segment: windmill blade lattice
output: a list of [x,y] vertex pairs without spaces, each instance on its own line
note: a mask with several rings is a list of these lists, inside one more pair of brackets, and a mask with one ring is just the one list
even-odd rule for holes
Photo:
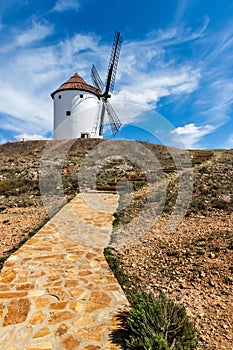
[[112,132],[112,133],[114,137],[119,130],[122,124],[119,119],[111,104],[107,101],[103,103],[105,104],[104,105],[108,115]]
[[116,32],[113,43],[110,58],[109,64],[106,77],[106,83],[104,84],[98,73],[97,68],[93,65],[91,70],[91,74],[93,85],[98,89],[100,93],[99,97],[102,101],[102,106],[99,118],[99,135],[102,136],[103,134],[104,124],[105,112],[107,112],[113,136],[117,133],[121,126],[122,125],[116,113],[111,105],[108,100],[111,96],[108,92],[113,92],[115,81],[116,74],[120,53],[121,48],[122,38],[119,32]]
[[102,92],[105,86],[97,71],[97,70],[94,64],[93,65],[91,70],[91,74],[93,85],[101,92]]
[[105,103],[103,102],[100,116],[100,120],[99,135],[101,136],[103,135],[104,121],[106,107],[105,109]]
[[116,72],[118,64],[120,53],[121,48],[122,38],[119,32],[116,32],[113,43],[110,59],[107,73],[106,78],[106,86],[105,95],[108,95],[109,91],[112,92],[113,92],[115,83]]

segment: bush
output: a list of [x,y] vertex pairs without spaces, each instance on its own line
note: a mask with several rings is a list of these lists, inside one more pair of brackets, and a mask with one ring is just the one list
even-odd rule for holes
[[205,209],[205,206],[202,200],[194,199],[193,199],[189,206],[188,213],[192,212],[193,213],[197,213]]
[[131,284],[127,276],[125,275],[120,266],[119,261],[115,255],[114,256],[113,251],[114,249],[109,248],[105,248],[104,251],[105,258],[112,271],[114,272],[114,275],[118,281],[126,295],[127,297],[129,293],[128,290]]
[[127,344],[131,349],[160,350],[189,350],[197,348],[196,332],[194,326],[189,321],[184,306],[175,304],[174,302],[167,299],[163,293],[162,293],[155,299],[153,295],[142,292],[132,296],[131,301],[132,308],[127,317],[127,324],[126,326],[128,335]]

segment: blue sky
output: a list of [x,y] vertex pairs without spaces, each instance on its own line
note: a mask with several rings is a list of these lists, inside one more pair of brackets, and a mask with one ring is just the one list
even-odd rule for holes
[[[233,148],[233,2],[228,0],[147,0],[143,1],[123,0],[111,1],[80,0],[0,0],[0,143],[25,139],[38,139],[50,137],[52,132],[53,116],[51,93],[77,71],[87,82],[91,83],[90,74],[91,66],[94,62],[101,76],[105,78],[113,37],[116,30],[120,31],[124,39],[117,74],[114,94],[111,101],[120,118],[125,125],[129,124],[144,129],[143,119],[146,110],[152,111],[145,127],[152,135],[162,127],[157,121],[158,112],[169,126],[167,142],[176,134],[180,135],[186,148]],[[127,137],[126,126],[118,137]],[[144,139],[138,128],[135,138]],[[131,126],[129,133],[133,134]]]

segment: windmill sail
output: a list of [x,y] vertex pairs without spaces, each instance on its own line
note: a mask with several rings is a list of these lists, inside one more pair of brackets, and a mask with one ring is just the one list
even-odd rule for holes
[[108,115],[112,132],[113,136],[117,135],[116,134],[119,130],[122,124],[119,119],[111,104],[107,101],[104,104]]
[[103,101],[100,117],[100,122],[99,131],[99,135],[102,136],[103,134],[104,123],[105,109],[105,104]]
[[98,73],[96,68],[94,64],[93,64],[91,72],[92,81],[94,86],[95,86],[101,93],[104,88],[104,84]]
[[93,85],[98,89],[101,94],[100,97],[102,100],[102,108],[100,114],[99,131],[99,135],[102,136],[103,134],[104,122],[105,112],[107,112],[113,136],[117,133],[122,125],[116,113],[111,105],[108,100],[111,96],[108,92],[113,92],[114,88],[116,74],[120,53],[121,48],[122,38],[119,32],[116,32],[113,43],[110,58],[109,64],[107,72],[105,85],[99,75],[97,70],[95,66],[93,65],[91,70],[91,74]]
[[120,54],[122,39],[122,38],[119,32],[116,32],[113,43],[110,59],[107,73],[106,78],[106,84],[105,95],[108,95],[109,91],[112,92],[113,92],[114,88],[116,73],[117,68]]

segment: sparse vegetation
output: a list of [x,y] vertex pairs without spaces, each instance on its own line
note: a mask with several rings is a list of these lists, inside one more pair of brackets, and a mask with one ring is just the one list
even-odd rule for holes
[[114,253],[113,254],[114,249],[110,248],[105,248],[104,251],[105,258],[109,266],[113,272],[119,283],[127,296],[130,298],[131,292],[132,283],[127,276],[122,270],[120,266],[119,261]]
[[[164,171],[167,183],[167,193],[165,207],[157,228],[138,239],[136,243],[118,250],[109,250],[106,257],[118,276],[119,281],[130,298],[130,291],[143,290],[154,295],[163,292],[173,300],[183,297],[186,309],[190,312],[201,335],[200,347],[209,350],[228,349],[231,341],[230,328],[229,304],[232,299],[232,252],[233,248],[232,229],[233,196],[232,191],[233,161],[233,150],[205,151],[190,151],[194,174],[194,191],[188,212],[177,232],[170,235],[165,234],[165,223],[169,218],[177,199],[177,173],[174,161],[167,147],[142,143],[157,157]],[[25,223],[18,223],[22,214],[30,206],[28,213],[22,221],[30,222],[31,213],[43,208],[38,183],[39,164],[47,141],[30,141],[28,142],[10,143],[0,146],[1,165],[0,172],[0,212],[3,219],[0,223],[5,236],[8,235],[7,248],[9,255],[33,233]],[[130,164],[112,160],[98,173],[97,182],[102,187],[115,189],[117,181],[122,180],[130,181],[133,186],[133,195],[128,206],[120,206],[115,214],[114,231],[140,214],[147,201],[147,187],[144,175]],[[64,141],[49,141],[51,147],[50,162],[51,171],[59,164],[61,170],[63,189],[68,201],[79,192],[78,173],[81,164],[90,149],[105,141],[90,139]],[[69,142],[71,146],[61,165],[62,147]],[[53,188],[56,180],[44,173],[48,188]],[[43,223],[44,215],[38,215],[38,227]],[[87,170],[92,173],[95,164],[95,159]],[[0,258],[0,267],[6,258],[6,254]],[[139,232],[144,228],[138,227]],[[12,240],[12,245],[8,244]]]
[[127,318],[127,323],[126,327],[128,335],[126,342],[130,349],[153,350],[189,350],[197,348],[197,340],[195,328],[193,325],[188,319],[185,309],[183,305],[176,304],[172,301],[167,299],[163,293],[160,293],[156,299],[152,294],[141,292],[135,294],[131,301],[132,308]]
[[[124,341],[130,349],[155,350],[191,350],[196,348],[197,344],[196,330],[192,323],[189,321],[184,306],[176,304],[172,301],[167,299],[162,292],[156,299],[152,294],[142,292],[137,290],[133,278],[129,279],[122,270],[120,266],[119,261],[113,253],[113,249],[105,248],[104,252],[106,260],[125,293],[130,303],[131,307],[130,312],[125,312],[118,317],[121,319],[121,328],[124,332]],[[122,330],[113,331],[113,338],[117,338],[114,333],[118,333]]]

